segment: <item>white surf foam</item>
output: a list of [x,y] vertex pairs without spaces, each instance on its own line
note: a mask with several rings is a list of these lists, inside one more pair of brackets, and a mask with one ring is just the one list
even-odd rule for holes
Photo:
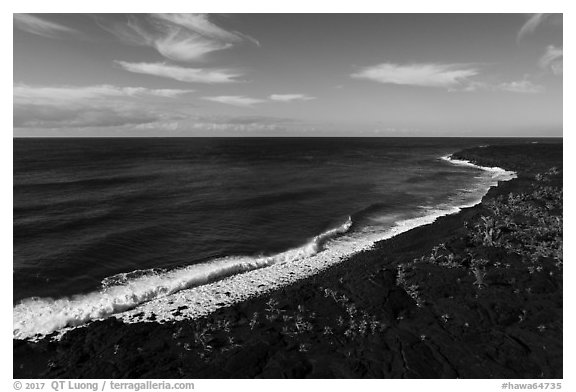
[[161,269],[139,270],[115,275],[104,279],[102,283],[102,291],[55,300],[48,298],[30,298],[24,300],[13,308],[13,336],[18,339],[29,338],[35,335],[45,335],[63,328],[81,325],[91,320],[100,319],[133,308],[142,303],[169,295],[188,288],[209,283],[215,280],[280,263],[288,263],[310,257],[322,250],[327,241],[349,230],[352,224],[350,216],[344,224],[320,234],[304,245],[275,255],[254,257],[248,256],[239,256],[227,257],[168,271]]
[[493,178],[495,178],[499,181],[507,181],[516,178],[516,172],[508,171],[499,167],[490,167],[480,166],[473,163],[467,160],[461,160],[452,158],[451,155],[447,155],[440,158],[455,165],[462,166],[471,167],[491,173]]
[[[352,225],[351,217],[342,225],[317,236],[303,246],[270,256],[248,257],[228,257],[169,271],[159,270],[149,270],[117,275],[104,281],[102,291],[56,300],[41,298],[26,299],[13,308],[13,338],[24,339],[38,337],[63,329],[82,325],[89,321],[103,318],[113,315],[127,322],[145,321],[153,313],[157,322],[186,318],[196,318],[210,313],[220,308],[266,293],[315,274],[361,251],[369,249],[378,241],[388,239],[416,227],[434,222],[438,217],[455,213],[480,202],[483,193],[473,200],[463,201],[457,206],[447,205],[432,207],[423,206],[421,216],[397,222],[393,227],[384,232],[363,232],[345,236]],[[447,156],[441,158],[453,164],[477,167],[490,176],[484,183],[484,193],[499,181],[506,181],[516,177],[515,173],[498,168],[488,168],[475,165],[467,161],[453,160]]]

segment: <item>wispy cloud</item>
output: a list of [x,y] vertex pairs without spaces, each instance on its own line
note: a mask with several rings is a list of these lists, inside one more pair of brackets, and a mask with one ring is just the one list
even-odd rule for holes
[[519,81],[504,82],[499,84],[496,87],[497,90],[524,94],[535,94],[543,92],[546,89],[542,86],[534,83],[528,80],[523,80]]
[[541,13],[537,13],[531,15],[527,21],[522,26],[518,33],[518,40],[523,39],[525,36],[534,32],[538,26],[542,24],[544,20],[548,18],[549,14]]
[[162,107],[162,101],[171,101],[175,97],[190,93],[191,90],[151,89],[139,87],[120,87],[108,85],[88,86],[33,86],[18,84],[13,89],[14,107],[14,127],[55,128],[84,127],[105,127],[149,123],[182,117],[175,112]]
[[193,83],[225,83],[238,82],[237,78],[243,76],[235,71],[227,69],[190,68],[171,65],[164,63],[133,63],[122,61],[114,61],[125,70],[130,72],[168,78],[184,82]]
[[247,40],[257,43],[257,41],[240,33],[227,31],[210,21],[210,16],[203,14],[154,14],[145,16],[129,16],[127,23],[111,23],[102,18],[99,23],[102,27],[125,42],[136,45],[149,46],[154,48],[163,56],[170,60],[186,62],[202,61],[208,53],[230,48],[235,44]]
[[544,86],[536,84],[527,79],[525,79],[518,81],[503,82],[495,84],[477,81],[473,81],[460,88],[451,90],[451,91],[456,92],[505,92],[525,94],[534,94],[543,92],[545,90]]
[[67,34],[69,35],[82,34],[76,30],[60,24],[29,14],[18,13],[13,15],[13,22],[15,27],[23,31],[40,36],[51,38],[57,38]]
[[266,100],[241,96],[210,96],[208,97],[203,97],[202,99],[215,102],[236,106],[243,107],[251,107],[256,104],[267,102]]
[[94,99],[112,97],[142,97],[151,96],[169,98],[191,93],[195,90],[167,89],[152,89],[140,87],[121,87],[109,85],[81,86],[31,86],[23,84],[16,84],[13,88],[13,95],[15,100],[31,99],[57,103],[66,100],[77,100]]
[[476,68],[459,64],[422,64],[400,65],[386,63],[375,66],[363,68],[360,72],[350,75],[354,78],[373,80],[380,83],[391,84],[443,88],[450,92],[465,92],[498,91],[520,93],[539,93],[544,91],[544,87],[533,83],[526,78],[520,81],[516,81],[496,83],[489,83],[476,79],[480,76],[480,71]]
[[359,79],[364,79],[386,84],[407,85],[415,86],[445,88],[447,89],[466,84],[471,77],[475,76],[479,73],[477,69],[468,65],[460,64],[414,64],[402,65],[390,63],[381,64],[362,68],[361,70],[351,75],[351,77]]
[[269,99],[273,101],[285,102],[300,101],[305,101],[317,99],[314,97],[312,97],[305,94],[273,94],[269,96]]
[[179,30],[169,30],[166,34],[158,38],[152,40],[153,46],[165,57],[172,60],[189,62],[202,59],[208,53],[229,48],[230,44],[215,41],[207,40],[198,35],[189,35]]
[[256,104],[264,103],[269,102],[282,102],[287,103],[295,101],[306,101],[315,99],[317,98],[302,94],[272,94],[266,99],[254,98],[243,96],[215,96],[203,97],[202,99],[220,103],[243,107],[251,107]]
[[209,15],[205,14],[168,14],[153,14],[153,17],[185,28],[206,37],[227,42],[241,42],[245,40],[250,41],[259,46],[261,45],[257,40],[245,34],[235,31],[228,31],[218,26],[210,21]]
[[15,105],[13,110],[13,124],[15,128],[35,128],[39,129],[46,128],[50,129],[65,128],[104,127],[120,127],[118,126],[152,123],[163,120],[164,117],[137,107],[126,108],[105,106],[99,107],[66,107],[48,108],[44,106],[34,105],[25,106]]
[[563,75],[563,48],[559,48],[552,45],[549,45],[546,50],[546,51],[539,61],[539,66],[544,69],[549,70],[555,75]]
[[545,24],[562,25],[563,21],[563,14],[537,13],[535,14],[531,14],[527,20],[522,26],[518,33],[517,37],[519,41],[523,39],[529,35],[534,33],[539,27]]

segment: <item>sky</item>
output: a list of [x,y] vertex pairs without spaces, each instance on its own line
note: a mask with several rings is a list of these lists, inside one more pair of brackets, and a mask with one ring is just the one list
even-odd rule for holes
[[562,136],[563,20],[560,14],[101,14],[13,14],[13,136],[325,136]]

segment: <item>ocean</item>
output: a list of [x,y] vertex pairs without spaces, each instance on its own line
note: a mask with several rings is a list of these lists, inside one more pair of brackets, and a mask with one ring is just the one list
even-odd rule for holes
[[71,326],[133,308],[148,301],[257,269],[279,264],[289,269],[292,262],[306,263],[307,259],[337,246],[352,252],[356,243],[372,243],[384,237],[404,222],[427,222],[426,218],[456,211],[461,207],[474,205],[499,180],[509,179],[510,173],[451,162],[441,158],[463,148],[511,142],[506,139],[423,138],[100,138],[40,139],[14,139],[13,212],[14,253],[13,264],[14,337],[25,338]]

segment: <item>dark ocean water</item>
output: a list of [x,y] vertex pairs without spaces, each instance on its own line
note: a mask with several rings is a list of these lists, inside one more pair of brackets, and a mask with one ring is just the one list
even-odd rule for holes
[[511,142],[505,139],[323,138],[312,139],[244,138],[152,138],[148,139],[14,139],[14,262],[14,304],[31,297],[56,298],[101,291],[106,287],[124,284],[131,279],[158,274],[177,268],[233,256],[275,255],[308,243],[318,235],[336,229],[320,237],[315,251],[320,251],[334,239],[344,236],[354,237],[384,232],[398,221],[420,216],[433,208],[466,205],[482,196],[490,179],[478,169],[451,164],[438,158],[466,147]]

